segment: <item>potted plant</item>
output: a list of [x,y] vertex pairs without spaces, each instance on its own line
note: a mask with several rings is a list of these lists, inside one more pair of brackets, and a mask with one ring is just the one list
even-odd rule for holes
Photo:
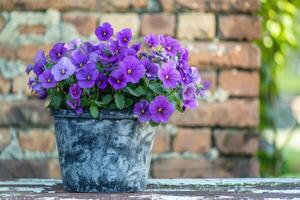
[[126,28],[116,33],[115,38],[112,26],[108,23],[104,23],[96,29],[95,33],[99,41],[97,43],[83,42],[77,39],[67,43],[55,43],[47,56],[42,51],[38,51],[33,64],[29,64],[26,69],[26,74],[34,74],[29,79],[29,87],[42,99],[49,97],[49,108],[54,116],[56,137],[64,189],[68,191],[81,192],[128,192],[141,191],[145,188],[150,165],[155,126],[160,123],[167,123],[175,110],[182,112],[187,108],[192,109],[197,106],[197,98],[202,96],[208,86],[207,82],[202,84],[197,68],[188,66],[188,50],[182,47],[177,40],[169,36],[151,34],[145,37],[143,43],[130,44],[132,37],[131,29]]

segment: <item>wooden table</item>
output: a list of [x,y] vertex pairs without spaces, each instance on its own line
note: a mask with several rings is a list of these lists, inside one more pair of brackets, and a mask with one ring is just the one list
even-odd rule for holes
[[274,178],[270,179],[254,178],[245,178],[243,179],[150,179],[148,186],[146,191],[138,193],[69,193],[62,190],[61,180],[45,179],[30,179],[2,180],[0,183],[0,199],[39,199],[43,200],[60,199],[131,199],[171,199],[169,200],[178,199],[190,200],[201,199],[262,199],[266,198],[277,199],[300,199],[300,179],[292,179]]

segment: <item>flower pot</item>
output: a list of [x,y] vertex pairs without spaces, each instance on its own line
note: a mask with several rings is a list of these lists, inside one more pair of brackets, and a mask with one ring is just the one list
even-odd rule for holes
[[151,152],[153,144],[154,134],[154,127],[146,123],[140,123],[130,112],[116,111],[101,111],[96,119],[86,112],[78,116],[72,111],[64,110],[56,110],[51,112],[55,120],[55,128],[59,158],[63,183],[63,187],[66,191],[77,192],[131,192],[142,191],[145,189],[151,160]]

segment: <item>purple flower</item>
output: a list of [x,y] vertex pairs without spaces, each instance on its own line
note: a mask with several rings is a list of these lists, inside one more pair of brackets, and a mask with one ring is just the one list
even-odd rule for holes
[[181,47],[177,40],[169,36],[165,36],[161,42],[162,47],[163,46],[167,53],[171,55],[172,56],[176,56],[176,55],[181,49]]
[[32,91],[37,94],[38,94],[40,99],[44,99],[46,98],[48,94],[46,89],[43,87],[42,87],[41,83],[40,83],[36,81],[34,81],[31,86],[32,87]]
[[134,116],[135,114],[138,118],[140,122],[146,122],[150,120],[151,118],[149,111],[149,104],[147,100],[141,99],[143,100],[141,100],[137,103],[134,106],[133,110]]
[[56,86],[57,81],[55,81],[53,75],[49,69],[47,69],[42,73],[40,74],[38,78],[41,84],[44,88],[52,88]]
[[75,51],[72,56],[71,59],[72,62],[76,67],[78,69],[82,68],[89,60],[89,55],[88,55],[79,49]]
[[45,69],[46,59],[45,55],[43,51],[38,51],[35,56],[34,61],[33,71],[38,77]]
[[125,72],[126,75],[128,79],[128,82],[135,83],[137,83],[145,74],[145,68],[142,64],[136,57],[132,56],[126,56],[119,64],[119,69],[120,69]]
[[141,59],[141,63],[143,64],[146,69],[146,76],[151,79],[157,76],[158,70],[158,66],[154,63],[151,62],[150,59],[149,59],[145,57]]
[[119,44],[119,42],[114,40],[110,40],[109,43],[109,49],[110,53],[115,54],[116,54],[120,53],[121,47]]
[[151,34],[147,35],[144,39],[144,41],[150,48],[158,46],[160,41],[159,38],[158,36],[157,38],[157,36],[153,34]]
[[198,100],[197,102],[196,98],[190,98],[192,99],[184,100],[183,105],[184,109],[183,107],[183,111],[185,108],[186,107],[190,109],[195,109],[198,105]]
[[75,49],[81,45],[81,40],[79,39],[74,39],[72,40],[64,45],[64,46],[67,50],[71,50]]
[[78,84],[72,84],[69,89],[69,93],[73,99],[80,99],[81,94],[82,96],[82,91]]
[[66,103],[70,108],[74,109],[77,115],[81,114],[83,111],[83,109],[81,105],[81,100],[79,99],[73,99],[71,98],[67,100]]
[[173,113],[174,111],[174,107],[172,103],[164,96],[158,96],[150,103],[149,107],[149,111],[151,115],[151,118],[154,122],[159,123],[167,123],[170,117]]
[[98,71],[96,65],[93,63],[87,63],[82,69],[77,72],[76,77],[78,81],[79,86],[82,88],[89,88],[93,87],[96,81],[98,75]]
[[95,32],[95,33],[97,37],[100,41],[106,41],[110,39],[113,34],[113,29],[111,25],[112,24],[107,23],[103,23],[102,26],[97,27],[96,31]]
[[76,69],[76,68],[68,58],[64,57],[56,64],[55,64],[51,70],[51,72],[54,76],[54,78],[57,82],[58,81],[64,80],[68,78],[72,75],[73,75]]
[[196,93],[196,88],[194,84],[192,83],[184,87],[183,92],[182,90],[182,95],[184,100],[188,100],[194,98]]
[[55,44],[54,44],[52,49],[50,50],[49,55],[52,60],[52,61],[56,62],[60,60],[60,58],[62,58],[65,54],[67,51],[66,47],[65,49],[65,44],[63,43],[57,43]]
[[26,66],[25,72],[28,76],[29,74],[32,70],[33,70],[34,66],[35,65],[29,64]]
[[123,88],[127,85],[127,77],[124,71],[122,70],[116,70],[111,73],[109,78],[108,81],[112,87],[116,90],[119,90]]
[[131,45],[130,49],[132,49],[136,51],[137,53],[141,48],[141,43],[138,43]]
[[202,87],[201,88],[197,90],[197,94],[201,96],[201,97],[205,96],[205,92],[210,88],[210,82],[206,80],[204,82],[203,80]]
[[195,67],[191,67],[189,71],[189,75],[192,80],[193,83],[197,84],[201,83],[201,78],[197,68]]
[[160,69],[159,68],[158,75],[159,79],[163,82],[163,86],[167,88],[175,88],[177,86],[177,82],[179,78],[180,75],[178,71],[175,69],[174,64],[173,62],[169,61],[168,63],[164,63]]
[[105,75],[101,73],[99,73],[97,78],[96,81],[96,85],[97,85],[99,89],[105,89],[107,85],[107,79]]
[[123,46],[127,46],[129,43],[132,37],[132,33],[130,29],[128,28],[124,28],[126,29],[123,29],[119,32],[116,34],[117,40],[118,40],[120,45]]

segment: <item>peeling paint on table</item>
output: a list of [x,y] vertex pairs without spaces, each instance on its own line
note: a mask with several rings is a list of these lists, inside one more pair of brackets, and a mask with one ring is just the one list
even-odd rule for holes
[[62,199],[146,199],[155,199],[153,200],[164,199],[169,200],[176,199],[182,200],[211,199],[230,199],[234,198],[253,199],[300,199],[300,179],[286,178],[274,178],[270,179],[256,178],[239,178],[237,179],[149,179],[147,188],[144,192],[134,193],[69,193],[62,190],[61,180],[45,179],[28,179],[6,180],[0,181],[0,199],[39,199],[43,200]]

